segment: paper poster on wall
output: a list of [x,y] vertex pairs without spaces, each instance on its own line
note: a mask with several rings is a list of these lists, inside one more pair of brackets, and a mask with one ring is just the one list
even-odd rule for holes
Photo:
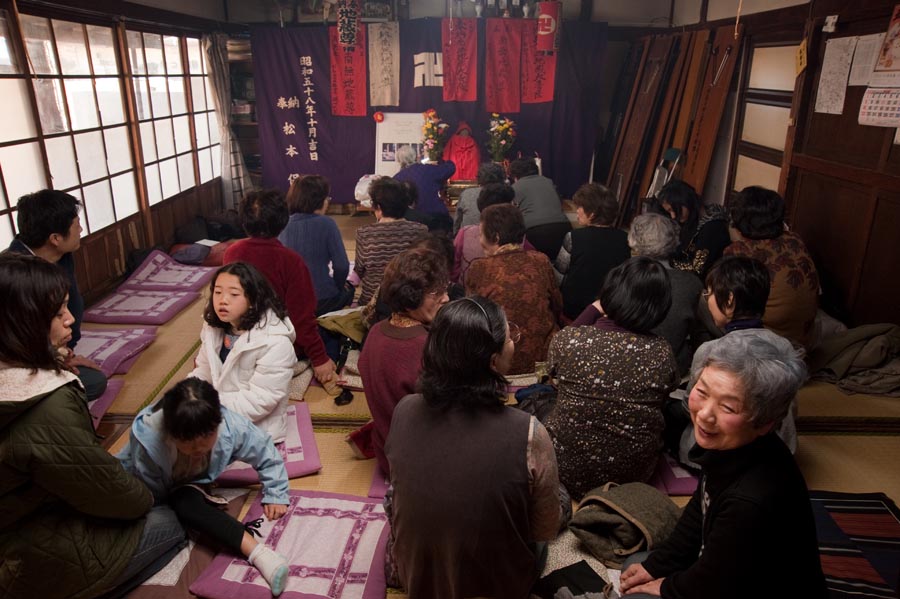
[[397,158],[397,150],[404,145],[410,145],[416,153],[418,159],[421,160],[424,156],[422,127],[423,123],[423,117],[421,113],[384,113],[384,120],[376,125],[375,175],[393,176],[401,169]]
[[900,127],[900,89],[885,88],[887,89],[868,88],[862,100],[858,120],[859,124],[864,125],[886,127]]
[[895,5],[888,30],[880,50],[873,74],[868,85],[876,87],[900,87],[900,5]]
[[849,86],[868,86],[884,40],[885,34],[879,33],[860,37],[857,42],[849,77]]
[[815,113],[842,114],[851,63],[857,37],[834,38],[827,41],[821,71],[815,103]]

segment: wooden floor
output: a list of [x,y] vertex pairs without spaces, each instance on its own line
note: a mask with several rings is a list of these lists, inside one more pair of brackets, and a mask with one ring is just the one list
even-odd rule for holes
[[[801,425],[797,460],[810,488],[846,492],[883,492],[900,504],[900,470],[896,464],[896,456],[900,455],[900,435],[863,433],[833,434],[815,427],[805,434]],[[124,446],[130,421],[141,406],[157,398],[170,386],[185,376],[191,369],[201,326],[200,311],[205,300],[201,299],[167,325],[160,327],[157,339],[128,374],[124,388],[100,426],[99,432],[107,436],[104,445],[114,453]],[[374,460],[355,460],[344,440],[344,435],[369,417],[363,393],[356,393],[350,406],[338,407],[319,387],[311,386],[304,396],[313,416],[316,438],[323,466],[319,474],[291,481],[291,488],[365,495],[373,476]],[[824,417],[839,419],[861,413],[868,419],[897,417],[895,400],[887,403],[884,398],[874,398],[861,409],[866,396],[855,396],[843,403],[833,387],[817,383],[803,390],[800,408],[801,421],[805,414],[821,425]],[[355,258],[355,235],[358,227],[375,222],[370,212],[357,215],[333,215],[343,236],[350,260]],[[405,597],[402,593],[389,590],[389,597]],[[687,498],[675,498],[676,503],[683,505]],[[256,495],[254,491],[247,500],[248,505]]]

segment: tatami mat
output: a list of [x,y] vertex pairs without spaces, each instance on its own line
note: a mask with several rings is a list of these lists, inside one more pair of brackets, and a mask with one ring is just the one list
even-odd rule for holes
[[900,432],[900,399],[891,397],[861,394],[848,395],[839,390],[836,385],[819,381],[812,381],[801,389],[798,395],[798,428],[803,431],[818,432],[879,432]]
[[900,453],[900,436],[886,435],[800,435],[796,459],[810,489],[857,493],[884,492],[896,502],[900,502],[900,479],[898,465]]
[[[193,354],[186,359],[187,354],[196,351],[207,294],[204,294],[167,323],[158,327],[156,339],[140,355],[136,362],[127,374],[123,376],[125,384],[108,411],[111,414],[136,414],[142,405],[158,396],[163,387],[167,388],[169,381],[174,377],[172,372],[183,358],[188,365],[193,362]],[[115,326],[86,323],[84,329],[97,329],[122,327],[122,325]]]
[[338,424],[345,423],[349,426],[357,426],[370,420],[371,416],[364,393],[360,391],[353,393],[353,399],[348,405],[340,406],[335,404],[335,396],[329,395],[321,386],[311,385],[303,398],[309,406],[312,420],[314,425],[323,424]]

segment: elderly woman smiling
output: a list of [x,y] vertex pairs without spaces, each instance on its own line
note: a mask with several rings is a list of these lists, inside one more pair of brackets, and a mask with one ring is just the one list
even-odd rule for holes
[[812,510],[806,484],[789,450],[773,431],[789,409],[792,399],[806,378],[806,366],[787,340],[765,329],[749,329],[735,332],[699,347],[692,365],[692,390],[688,401],[697,442],[690,457],[703,467],[702,479],[672,535],[650,555],[637,555],[627,561],[621,579],[621,590],[629,597],[698,598],[824,598],[827,592],[820,562]]

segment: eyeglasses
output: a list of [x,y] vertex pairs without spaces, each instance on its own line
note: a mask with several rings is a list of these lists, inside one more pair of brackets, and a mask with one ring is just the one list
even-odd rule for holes
[[431,291],[426,292],[426,295],[434,299],[438,299],[445,295],[449,295],[449,291],[450,283],[446,283],[441,286]]
[[508,322],[509,331],[509,335],[514,344],[519,342],[521,339],[521,329],[516,324],[512,322]]
[[711,295],[713,295],[713,292],[709,289],[704,289],[701,294],[704,300],[708,300]]

